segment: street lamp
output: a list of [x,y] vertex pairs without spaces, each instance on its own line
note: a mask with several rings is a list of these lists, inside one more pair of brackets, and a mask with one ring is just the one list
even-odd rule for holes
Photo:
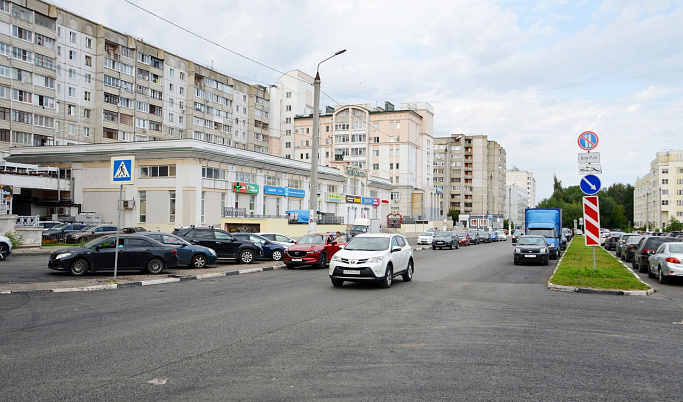
[[319,68],[322,63],[332,58],[345,52],[346,48],[337,52],[333,55],[323,60],[318,64],[314,81],[314,94],[313,117],[312,146],[311,169],[310,185],[309,204],[309,222],[308,233],[312,234],[317,232],[317,195],[318,173],[318,159],[319,137],[319,113],[320,91],[320,83]]

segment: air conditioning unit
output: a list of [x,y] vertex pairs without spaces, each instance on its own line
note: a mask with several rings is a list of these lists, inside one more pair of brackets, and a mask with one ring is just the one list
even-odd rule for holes
[[123,200],[122,203],[122,209],[126,210],[130,210],[134,208],[135,204],[135,201],[133,200]]

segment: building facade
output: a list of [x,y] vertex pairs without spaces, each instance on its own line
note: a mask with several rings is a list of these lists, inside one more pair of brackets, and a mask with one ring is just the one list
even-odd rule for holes
[[677,150],[669,150],[656,153],[655,159],[651,162],[648,174],[636,181],[634,192],[634,227],[645,227],[649,229],[661,229],[670,223],[672,218],[680,222],[683,221],[683,151]]
[[527,190],[515,184],[506,186],[507,195],[506,204],[505,215],[510,222],[513,228],[521,228],[524,226],[525,218],[525,209],[529,207],[528,196]]
[[525,171],[521,171],[516,167],[514,167],[506,172],[506,185],[515,185],[525,190],[527,194],[526,196],[527,202],[526,208],[536,208],[536,182],[532,172]]
[[441,207],[444,211],[453,210],[459,210],[461,217],[460,221],[467,222],[470,215],[484,216],[493,215],[504,215],[506,204],[506,154],[504,148],[484,135],[468,136],[461,134],[454,134],[449,137],[439,137],[435,139],[435,149],[433,166],[434,180],[441,197]]

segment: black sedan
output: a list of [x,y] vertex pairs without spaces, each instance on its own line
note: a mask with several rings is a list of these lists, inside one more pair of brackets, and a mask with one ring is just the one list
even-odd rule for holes
[[183,239],[173,234],[158,232],[140,232],[139,234],[153,239],[163,244],[172,246],[176,248],[179,261],[179,265],[190,266],[193,268],[205,268],[209,265],[213,265],[217,263],[217,256],[215,251],[210,248],[190,243]]
[[257,244],[261,245],[263,252],[261,258],[270,259],[277,261],[282,260],[285,250],[285,246],[270,240],[260,235],[249,233],[232,233],[236,238],[250,241]]
[[536,262],[541,263],[544,265],[548,265],[549,261],[549,250],[547,246],[545,237],[537,235],[525,235],[520,236],[515,247],[514,256],[514,264],[517,265],[528,262]]
[[[117,246],[116,234],[95,239],[83,245],[54,251],[50,256],[48,267],[51,269],[70,272],[73,276],[80,276],[90,272],[101,270],[114,270]],[[151,274],[159,274],[167,268],[172,268],[178,266],[178,260],[176,248],[162,244],[152,239],[138,235],[121,234],[119,238],[118,245],[118,270],[135,270],[146,271]]]
[[448,231],[443,231],[441,232],[437,232],[433,238],[432,243],[432,249],[435,250],[438,248],[441,249],[447,247],[452,250],[454,248],[459,248],[459,242],[457,236],[454,236],[452,232]]

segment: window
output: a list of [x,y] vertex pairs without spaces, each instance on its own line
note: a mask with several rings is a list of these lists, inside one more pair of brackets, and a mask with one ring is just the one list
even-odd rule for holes
[[50,57],[46,56],[36,53],[35,55],[34,64],[37,66],[52,70],[55,70],[55,59]]
[[68,96],[71,97],[76,97],[76,89],[73,87],[68,87]]
[[14,25],[12,27],[12,35],[17,38],[20,39],[30,42],[33,42],[33,32]]
[[92,66],[92,57],[86,55],[85,58],[85,65],[88,66]]
[[176,192],[172,190],[170,191],[169,192],[169,222],[175,222],[176,206]]
[[27,22],[32,22],[32,11],[26,8],[22,7],[15,3],[13,3],[12,6],[12,16],[20,19]]
[[139,194],[139,221],[142,223],[146,222],[146,191],[140,191]]
[[30,92],[22,91],[17,89],[13,89],[12,92],[12,99],[19,102],[30,103],[32,103],[32,95],[34,95]]
[[89,109],[83,109],[84,115],[83,117],[87,119],[89,119],[91,116],[91,110]]
[[668,179],[662,179],[662,183],[660,184],[668,184]]
[[76,32],[70,31],[69,34],[69,39],[72,43],[76,43],[77,39],[77,35]]
[[68,58],[71,60],[76,60],[77,56],[77,52],[73,50],[69,50],[69,53]]
[[54,31],[55,29],[55,20],[39,13],[35,11],[34,15],[34,19],[36,24],[44,27]]
[[91,74],[87,73],[85,73],[84,76],[84,82],[87,83],[91,83]]
[[176,165],[162,165],[158,166],[144,166],[140,167],[140,177],[175,177],[176,173]]

